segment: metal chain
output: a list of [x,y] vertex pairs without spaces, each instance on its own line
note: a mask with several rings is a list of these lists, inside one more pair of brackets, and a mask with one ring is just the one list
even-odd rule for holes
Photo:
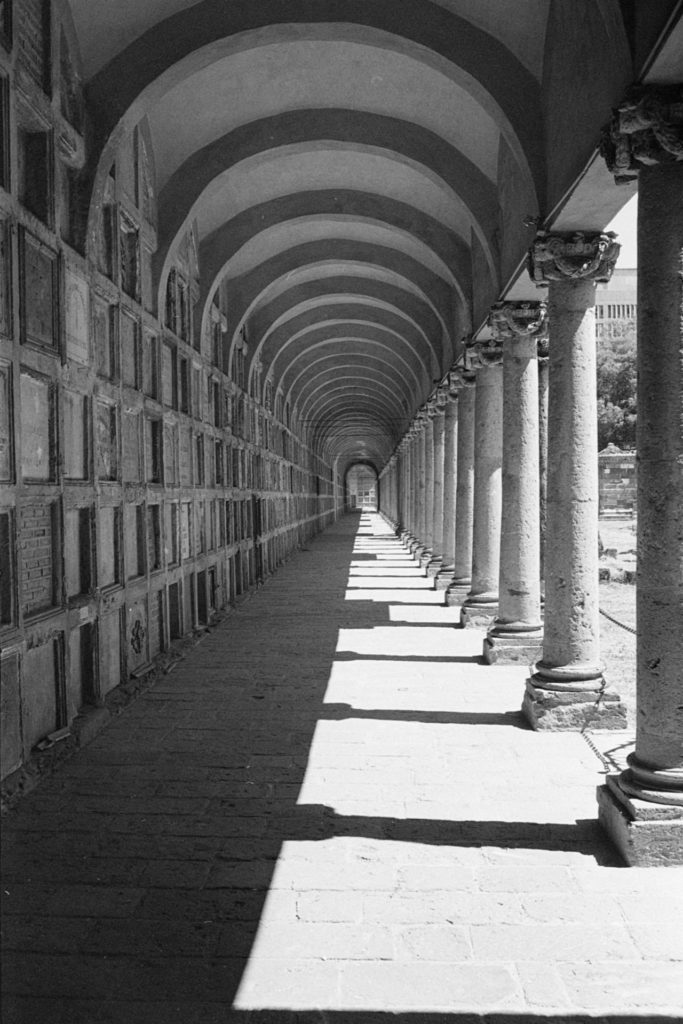
[[633,635],[637,635],[637,632],[635,628],[627,625],[612,616],[601,608],[599,608],[599,613],[610,621]]
[[591,750],[599,760],[606,772],[610,772],[613,766],[609,762],[598,749],[591,736],[588,728],[590,720],[596,713],[603,696],[604,682],[603,687],[599,693],[593,705],[586,711],[584,723],[580,733]]

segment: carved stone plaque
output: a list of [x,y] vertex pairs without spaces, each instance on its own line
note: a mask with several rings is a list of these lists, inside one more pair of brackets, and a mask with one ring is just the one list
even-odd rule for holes
[[89,292],[87,282],[67,268],[65,275],[65,318],[67,357],[88,366],[90,361],[89,348]]
[[53,477],[54,458],[53,446],[54,442],[53,431],[54,424],[53,407],[53,391],[48,381],[26,374],[21,374],[21,427],[22,475],[24,479],[35,481],[49,481]]
[[23,238],[22,293],[22,341],[53,349],[58,345],[56,307],[57,285],[57,256],[25,232]]
[[10,365],[0,362],[0,481],[7,483],[11,481],[12,477],[13,449],[12,398],[12,369]]

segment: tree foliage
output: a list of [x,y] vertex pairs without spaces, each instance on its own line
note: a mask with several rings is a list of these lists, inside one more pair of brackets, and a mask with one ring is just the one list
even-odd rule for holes
[[597,344],[598,445],[600,450],[611,442],[622,448],[631,448],[635,446],[636,419],[636,329],[633,320],[620,323],[610,323],[602,325]]

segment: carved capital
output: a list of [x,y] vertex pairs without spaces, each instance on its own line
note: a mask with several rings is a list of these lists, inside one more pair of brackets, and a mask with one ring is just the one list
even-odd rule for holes
[[475,370],[487,367],[501,364],[503,359],[503,352],[502,339],[498,337],[494,337],[488,339],[472,342],[468,349],[470,356],[470,366]]
[[636,86],[631,89],[622,103],[614,109],[612,119],[603,129],[600,147],[600,152],[617,183],[625,183],[636,179],[641,166],[683,161],[683,84]]
[[474,387],[476,383],[476,376],[472,369],[461,367],[456,367],[449,372],[448,385],[450,393],[453,397],[457,397],[460,390],[464,388]]
[[426,411],[429,420],[435,419],[441,411],[441,406],[438,400],[438,395],[436,394],[428,400]]
[[534,337],[538,339],[547,338],[548,329],[547,314],[547,307],[546,302],[520,301],[497,302],[492,308],[488,320],[489,326],[494,334],[503,341],[513,341],[517,338],[525,338]]
[[620,249],[615,233],[586,233],[582,232],[554,233],[539,231],[529,251],[528,268],[531,279],[538,285],[546,285],[549,281],[572,280],[592,280],[598,282],[606,282],[610,280]]
[[538,338],[537,345],[537,359],[542,362],[547,362],[549,355],[549,337],[547,332]]

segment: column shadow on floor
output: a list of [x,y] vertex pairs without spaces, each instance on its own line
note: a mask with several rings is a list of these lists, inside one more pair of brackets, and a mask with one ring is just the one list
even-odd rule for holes
[[[230,1009],[242,981],[284,843],[352,836],[434,845],[575,850],[603,864],[614,864],[594,821],[567,824],[345,816],[324,805],[298,805],[315,731],[321,721],[357,718],[437,724],[483,724],[521,728],[517,715],[353,709],[349,705],[324,703],[334,662],[356,659],[337,652],[338,627],[387,625],[387,610],[370,603],[344,601],[359,517],[350,514],[314,541],[305,559],[292,559],[264,589],[209,635],[187,660],[25,800],[4,822],[6,922],[3,979],[7,1000],[3,1024],[32,1024],[49,1016],[52,1024],[197,1024],[215,1022],[353,1024],[509,1023],[515,1014],[389,1014],[361,1011],[290,1012],[287,1008],[238,1012]],[[398,656],[395,660],[422,663],[445,659]],[[622,1024],[635,1018],[613,1015],[606,1019]],[[519,1021],[558,1019],[524,1015]],[[477,664],[477,658],[448,659]],[[590,1017],[572,1015],[574,1024]]]

